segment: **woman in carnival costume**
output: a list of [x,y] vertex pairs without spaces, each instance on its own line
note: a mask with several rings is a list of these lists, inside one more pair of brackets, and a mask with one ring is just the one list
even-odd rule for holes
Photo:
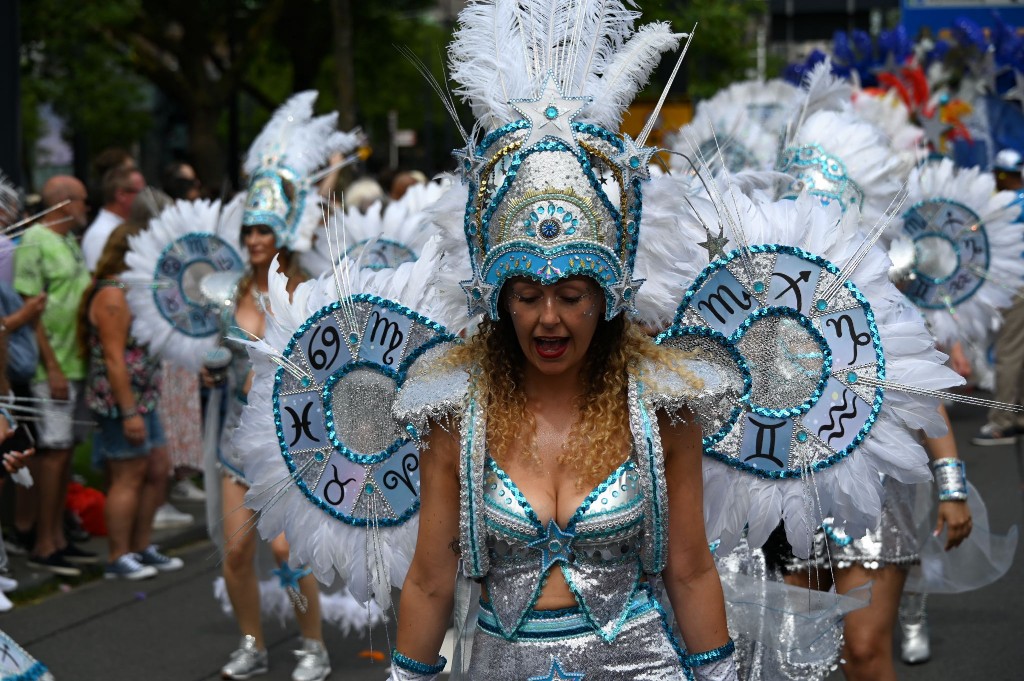
[[[678,43],[665,24],[652,24],[633,31],[636,14],[620,3],[543,3],[544,19],[519,3],[473,3],[463,13],[451,54],[453,75],[488,135],[460,153],[466,187],[437,209],[438,220],[464,225],[471,271],[462,285],[472,314],[485,317],[465,346],[426,356],[400,393],[396,411],[415,426],[422,439],[420,528],[415,553],[404,584],[391,679],[433,679],[445,666],[437,656],[452,610],[457,568],[481,584],[481,605],[467,678],[566,679],[735,679],[721,587],[705,534],[702,511],[700,423],[711,424],[738,388],[710,363],[653,342],[629,314],[636,308],[645,267],[655,268],[639,231],[652,148],[610,132],[662,52]],[[665,592],[672,605],[686,650],[671,631],[658,597]],[[512,59],[489,60],[498,45]]]
[[[431,211],[447,238],[440,264],[424,260],[352,279],[352,262],[288,295],[279,276],[270,280],[274,309],[264,339],[251,345],[256,375],[239,441],[261,462],[246,503],[259,510],[263,535],[286,532],[295,556],[326,581],[339,572],[357,593],[388,607],[391,587],[405,584],[392,679],[430,679],[444,668],[437,656],[455,599],[457,628],[468,622],[467,581],[480,584],[482,604],[471,622],[472,652],[457,655],[455,674],[467,679],[736,678],[709,538],[730,550],[749,526],[751,547],[761,545],[783,516],[790,539],[804,556],[824,515],[839,517],[853,533],[875,526],[880,512],[881,471],[913,482],[928,479],[925,456],[904,431],[936,422],[912,394],[883,393],[883,358],[892,374],[914,386],[926,375],[932,388],[951,384],[921,324],[905,321],[884,265],[869,259],[854,230],[809,198],[776,203],[726,187],[698,200],[701,185],[692,177],[652,177],[647,166],[655,150],[644,145],[656,114],[636,139],[611,133],[660,52],[679,42],[663,24],[632,30],[636,15],[621,3],[535,3],[475,2],[465,9],[451,54],[452,72],[486,135],[457,152],[463,184],[452,188]],[[874,351],[859,363],[848,333],[827,334],[826,317],[840,313],[871,329]],[[764,301],[772,291],[761,277],[801,274],[786,268],[802,258],[817,277],[795,280],[784,309]],[[856,430],[845,419],[826,442],[822,433],[841,393],[859,409]],[[760,225],[756,242],[723,236],[728,222]],[[763,447],[777,442],[793,456],[769,471]],[[818,354],[793,356],[783,326]],[[780,385],[776,367],[807,372],[806,360],[818,368]],[[479,314],[485,317],[464,346],[451,334],[474,325]],[[712,319],[726,308],[732,325],[729,340]],[[784,409],[750,403],[789,397],[798,405]],[[639,330],[674,325],[654,344]],[[718,221],[718,229],[689,237],[685,229]],[[719,217],[694,215],[686,206],[702,202]],[[769,350],[741,363],[736,358],[751,345]],[[763,413],[790,415],[783,423],[757,423]],[[771,438],[763,429],[786,425],[786,437]],[[721,248],[732,240],[738,248],[726,258]],[[383,416],[393,402],[397,423]],[[673,612],[682,643],[668,624]],[[812,491],[821,508],[807,508]]]
[[[337,113],[313,118],[314,91],[297,94],[278,110],[250,148],[244,168],[250,179],[242,221],[241,237],[250,265],[223,300],[232,301],[224,310],[224,327],[229,338],[262,337],[269,304],[267,296],[268,279],[273,269],[285,276],[289,292],[307,277],[298,264],[299,254],[309,249],[320,220],[319,197],[309,177],[334,153],[348,151],[355,147],[355,136],[335,131]],[[225,551],[223,567],[224,586],[243,638],[220,674],[227,679],[244,679],[268,671],[268,660],[261,629],[261,587],[256,568],[258,537],[252,530],[253,513],[242,505],[249,483],[246,474],[246,451],[231,445],[251,382],[251,366],[242,347],[231,343],[232,360],[227,372],[228,402],[219,451]],[[303,565],[289,565],[289,548],[284,536],[276,536],[269,542],[277,567],[273,571],[294,608],[303,640],[292,681],[322,681],[332,671],[322,636],[321,601],[318,582]],[[278,604],[275,609],[288,609],[288,605]]]

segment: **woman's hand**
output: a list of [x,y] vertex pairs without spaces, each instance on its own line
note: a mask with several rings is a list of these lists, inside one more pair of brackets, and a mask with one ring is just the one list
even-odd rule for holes
[[146,431],[144,419],[141,415],[136,414],[123,419],[123,432],[126,440],[132,445],[141,445],[145,442],[146,436]]
[[949,550],[958,546],[969,536],[972,528],[972,521],[970,509],[965,501],[944,501],[938,503],[938,519],[934,534],[937,538],[945,527],[947,534],[945,550]]
[[22,452],[8,452],[3,455],[2,460],[3,466],[7,473],[12,475],[16,473],[27,465],[27,459],[34,454],[35,450],[30,448]]

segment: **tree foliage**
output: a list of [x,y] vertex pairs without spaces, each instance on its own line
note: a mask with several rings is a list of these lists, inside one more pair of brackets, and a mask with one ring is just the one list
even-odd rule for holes
[[[454,18],[430,13],[437,0],[391,0],[384,2],[329,0],[105,0],[101,3],[33,0],[22,3],[23,109],[28,145],[42,133],[36,114],[38,103],[49,102],[65,120],[80,152],[91,154],[112,144],[128,145],[145,134],[164,136],[168,131],[154,129],[153,108],[168,107],[187,129],[187,153],[202,177],[214,186],[237,159],[227,159],[230,106],[239,101],[239,141],[243,150],[272,112],[291,92],[312,87],[322,92],[318,108],[329,111],[339,100],[355,102],[355,118],[379,149],[386,145],[388,111],[397,111],[400,127],[417,129],[429,149],[416,161],[429,170],[444,168],[447,149],[458,144],[451,121],[423,78],[395,47],[404,45],[420,57],[439,80]],[[746,30],[750,17],[764,10],[763,0],[646,0],[643,20],[668,19],[680,32],[701,21],[687,60],[689,92],[702,97],[744,74],[753,59]],[[344,4],[350,13],[354,83],[339,78],[331,11]]]

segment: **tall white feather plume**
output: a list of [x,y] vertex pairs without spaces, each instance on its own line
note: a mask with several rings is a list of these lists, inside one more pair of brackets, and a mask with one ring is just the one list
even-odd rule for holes
[[831,60],[827,58],[822,62],[816,65],[810,73],[806,75],[802,83],[800,114],[799,118],[796,122],[796,127],[800,126],[807,117],[819,111],[840,111],[849,108],[853,93],[853,87],[846,81],[832,74]]
[[455,92],[472,105],[474,116],[490,130],[521,117],[509,104],[510,100],[535,98],[549,72],[565,96],[588,96],[594,100],[581,113],[578,119],[616,130],[625,110],[657,64],[659,55],[679,44],[667,23],[654,23],[633,32],[638,13],[629,8],[636,5],[616,0],[577,0],[555,3],[545,0],[484,0],[470,3],[460,14],[460,24],[449,52],[451,77],[460,85]]
[[341,132],[336,129],[338,113],[334,112],[321,116],[313,117],[313,107],[318,95],[316,91],[311,90],[295,94],[277,110],[249,148],[244,165],[245,172],[250,174],[262,166],[283,163],[301,175],[307,175],[324,165],[332,154],[351,150],[357,147],[359,139],[358,134]]

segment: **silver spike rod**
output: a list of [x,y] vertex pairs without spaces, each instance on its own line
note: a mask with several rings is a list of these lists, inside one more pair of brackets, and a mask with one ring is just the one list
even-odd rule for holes
[[667,97],[669,91],[677,75],[683,61],[687,53],[696,30],[697,24],[695,23],[693,29],[688,33],[679,34],[679,37],[686,37],[686,42],[656,105],[652,111],[646,123],[642,129],[636,140],[637,146],[644,146],[652,130]]
[[[71,203],[70,199],[66,199],[44,210],[29,216],[19,221],[7,226],[3,228],[3,233],[7,233],[21,226],[29,224],[42,217]],[[51,223],[55,225],[60,223]]]

